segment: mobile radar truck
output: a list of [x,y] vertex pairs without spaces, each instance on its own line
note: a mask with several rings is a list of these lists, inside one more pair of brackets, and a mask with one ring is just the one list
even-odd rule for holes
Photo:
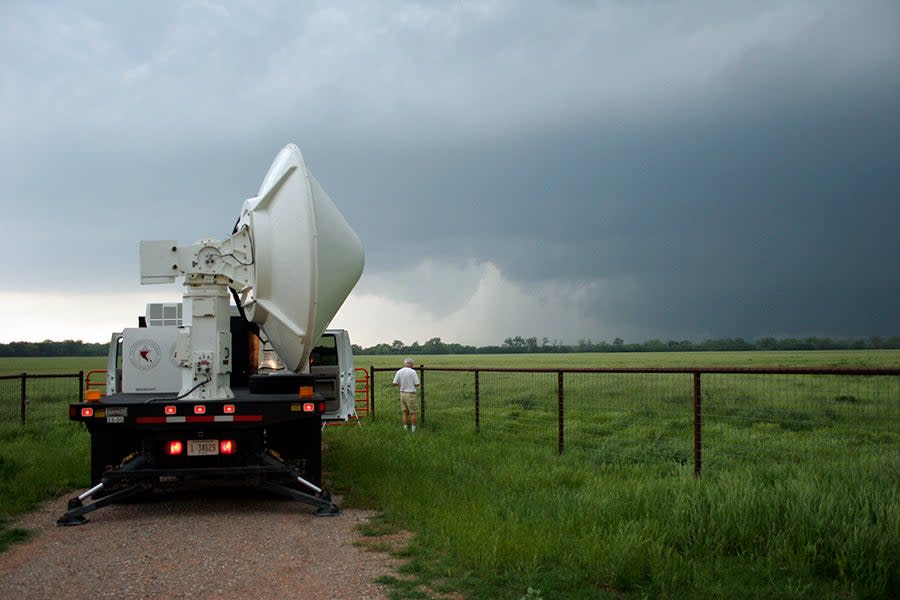
[[150,304],[137,325],[111,336],[105,396],[87,391],[84,400],[69,406],[69,419],[85,423],[91,438],[91,487],[69,501],[68,510],[56,524],[77,525],[86,522],[84,514],[148,491],[208,485],[254,485],[315,506],[321,516],[339,512],[322,486],[321,430],[324,422],[355,416],[355,374],[347,331],[326,328],[362,274],[364,257],[360,240],[307,167],[299,149],[291,144],[281,149],[264,178],[257,195],[244,202],[232,234],[224,240],[206,239],[184,247],[171,239],[140,242],[141,284],[170,283],[183,276],[184,289],[182,303]]

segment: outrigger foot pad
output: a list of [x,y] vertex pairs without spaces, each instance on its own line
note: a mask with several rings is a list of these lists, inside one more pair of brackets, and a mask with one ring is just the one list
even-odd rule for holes
[[329,506],[319,508],[316,512],[316,516],[325,517],[332,516],[336,516],[340,514],[340,511],[336,505],[332,504]]
[[83,515],[98,509],[102,507],[150,489],[151,485],[143,481],[93,501],[87,504],[83,504],[83,500],[92,492],[99,490],[99,486],[95,487],[81,495],[70,499],[68,503],[68,511],[56,521],[57,526],[67,526],[80,525],[89,521]]
[[75,526],[84,524],[88,522],[87,518],[81,515],[72,516],[68,513],[66,513],[56,521],[56,526]]

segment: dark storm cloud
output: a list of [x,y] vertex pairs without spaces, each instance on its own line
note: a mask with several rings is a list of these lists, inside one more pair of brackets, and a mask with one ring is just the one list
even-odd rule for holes
[[[45,4],[6,8],[0,51],[0,159],[7,241],[22,256],[0,273],[14,290],[75,289],[89,268],[96,287],[137,280],[137,239],[172,238],[185,243],[228,234],[243,199],[253,195],[272,157],[285,142],[298,142],[314,172],[363,239],[369,273],[377,275],[450,265],[448,275],[480,272],[467,265],[493,263],[524,291],[585,284],[592,319],[663,338],[780,335],[888,335],[900,333],[900,275],[896,229],[900,212],[900,4],[889,2],[647,3],[585,2],[507,3],[259,4],[172,1],[142,13],[131,6]],[[438,305],[445,312],[464,305],[479,280],[470,280]],[[612,339],[618,331],[585,331],[585,337]]]
[[[896,230],[900,217],[900,56],[895,46],[854,72],[835,75],[829,65],[836,53],[807,41],[789,48],[759,49],[729,69],[694,106],[618,122],[596,119],[571,129],[464,147],[437,147],[415,155],[374,154],[361,179],[372,202],[362,232],[376,250],[369,255],[376,268],[402,257],[442,256],[445,260],[488,257],[518,281],[623,279],[636,284],[641,293],[609,306],[607,298],[597,298],[611,320],[669,335],[716,336],[896,334],[900,329],[900,268],[896,264],[900,243]],[[351,184],[347,197],[364,195]]]

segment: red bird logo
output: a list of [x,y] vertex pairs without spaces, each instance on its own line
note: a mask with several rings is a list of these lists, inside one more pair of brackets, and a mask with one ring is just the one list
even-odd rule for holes
[[149,355],[151,350],[150,349],[145,347],[139,351],[140,356],[144,361],[149,362],[150,362],[150,360]]

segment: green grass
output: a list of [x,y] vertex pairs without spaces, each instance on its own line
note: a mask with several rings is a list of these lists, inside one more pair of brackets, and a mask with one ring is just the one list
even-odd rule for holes
[[[531,587],[545,600],[611,598],[878,598],[900,596],[900,397],[897,378],[704,376],[704,476],[693,477],[689,375],[566,376],[566,453],[557,456],[555,375],[481,374],[482,421],[480,434],[474,431],[472,373],[426,373],[428,419],[420,432],[408,435],[401,430],[389,372],[376,374],[377,412],[363,427],[327,427],[325,464],[330,485],[351,505],[374,507],[383,513],[377,529],[402,528],[416,532],[397,576],[387,580],[394,598],[421,598],[455,590],[474,600],[521,599]],[[49,396],[30,405],[28,425],[0,420],[0,517],[8,518],[66,490],[88,484],[88,436],[64,417],[69,398]],[[594,354],[414,357],[416,363],[431,366],[898,366],[900,351],[779,353]],[[0,373],[89,370],[90,366],[37,361],[25,368],[0,361]],[[398,367],[403,357],[356,357],[357,366]],[[22,538],[25,532],[0,528],[0,547]]]
[[839,469],[782,464],[720,471],[695,480],[690,468],[666,460],[639,464],[595,462],[581,452],[559,456],[533,445],[518,445],[472,433],[460,434],[444,429],[406,434],[394,423],[381,419],[364,427],[329,431],[328,463],[334,485],[355,503],[380,507],[386,518],[417,533],[410,553],[424,584],[431,578],[456,581],[469,598],[519,598],[529,586],[542,590],[544,598],[664,597],[763,598],[883,597],[900,590],[900,490],[897,473],[871,466],[851,474]]
[[0,358],[0,375],[13,375],[23,373],[61,373],[65,374],[76,373],[83,370],[86,374],[89,370],[106,368],[106,356],[102,357],[42,357]]
[[[326,461],[333,484],[353,503],[381,508],[385,520],[417,533],[406,554],[407,566],[391,583],[393,598],[425,597],[424,589],[455,589],[474,599],[522,598],[531,586],[545,598],[879,598],[900,595],[900,396],[897,378],[866,378],[714,375],[704,381],[704,476],[698,480],[692,474],[691,378],[683,375],[566,376],[566,453],[556,455],[556,375],[481,374],[482,432],[474,433],[472,374],[426,372],[427,422],[414,436],[400,430],[389,373],[377,373],[377,418],[362,428],[329,429]],[[416,363],[431,366],[735,366],[897,366],[900,352],[729,353],[416,357]],[[403,357],[358,357],[357,366],[395,367]]]
[[[12,517],[32,509],[45,500],[56,497],[75,488],[85,487],[89,482],[89,436],[80,424],[70,422],[67,417],[69,403],[77,400],[77,379],[49,379],[45,380],[29,380],[26,425],[20,424],[19,403],[19,381],[0,381],[0,552],[10,544],[26,538],[28,532],[8,526]],[[92,358],[35,358],[13,359],[0,359],[0,374],[33,373],[74,373],[102,367],[104,360]]]

